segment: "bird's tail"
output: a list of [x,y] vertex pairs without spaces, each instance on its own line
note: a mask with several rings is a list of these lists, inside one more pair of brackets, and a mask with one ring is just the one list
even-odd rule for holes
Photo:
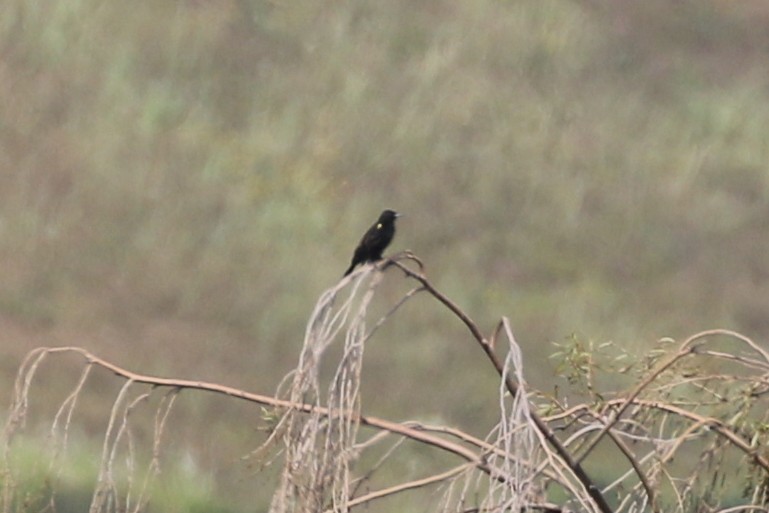
[[348,269],[346,271],[343,276],[344,277],[348,276],[353,270],[355,266],[355,263],[352,263]]

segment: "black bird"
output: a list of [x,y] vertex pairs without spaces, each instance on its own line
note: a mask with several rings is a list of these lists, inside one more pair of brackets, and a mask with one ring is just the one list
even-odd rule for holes
[[382,259],[382,253],[392,240],[395,233],[395,219],[401,215],[396,212],[388,209],[383,211],[376,222],[369,228],[362,238],[354,253],[350,266],[343,276],[350,274],[357,265],[363,263],[376,261]]

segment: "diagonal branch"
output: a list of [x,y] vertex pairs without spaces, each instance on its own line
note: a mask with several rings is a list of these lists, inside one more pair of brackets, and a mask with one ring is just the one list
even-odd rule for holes
[[[386,261],[385,268],[392,264],[399,268],[408,276],[419,282],[425,290],[445,306],[463,322],[491,362],[500,377],[504,378],[506,387],[513,397],[517,395],[519,388],[518,384],[504,372],[503,364],[497,356],[492,346],[475,323],[459,306],[433,286],[422,270],[416,272],[401,263],[397,258]],[[578,460],[576,460],[564,446],[545,422],[535,412],[531,412],[530,417],[542,435],[553,448],[558,455],[573,472],[600,510],[604,513],[613,512],[611,508],[597,486],[588,475]],[[403,258],[412,259],[411,253],[406,253]]]
[[[297,403],[269,396],[247,392],[239,389],[215,383],[180,379],[165,378],[136,373],[123,368],[100,358],[83,348],[67,346],[61,347],[38,348],[34,351],[40,353],[40,361],[45,354],[74,353],[81,355],[89,364],[101,367],[126,380],[129,384],[140,383],[158,387],[168,387],[180,390],[185,389],[202,390],[277,408],[290,409],[305,413],[318,413],[325,416],[333,414],[337,416],[353,415],[348,412],[340,412],[327,408],[304,403]],[[419,442],[425,443],[458,456],[474,466],[479,470],[490,475],[494,474],[491,467],[471,449],[429,433],[394,422],[375,417],[361,415],[356,417],[363,425],[397,434]],[[15,421],[22,420],[12,416]]]

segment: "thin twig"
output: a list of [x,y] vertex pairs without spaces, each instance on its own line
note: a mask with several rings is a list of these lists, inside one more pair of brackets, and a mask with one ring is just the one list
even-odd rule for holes
[[[370,502],[377,499],[405,491],[426,486],[446,480],[454,476],[473,468],[472,464],[467,463],[458,466],[445,472],[424,478],[400,484],[364,495],[348,501],[348,506],[352,507]],[[331,513],[335,510],[327,510],[323,513]]]

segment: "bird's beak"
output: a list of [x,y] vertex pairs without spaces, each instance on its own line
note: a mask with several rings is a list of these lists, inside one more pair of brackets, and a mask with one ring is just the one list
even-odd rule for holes
[[397,212],[395,214],[396,219],[397,218],[403,216],[404,214]]

